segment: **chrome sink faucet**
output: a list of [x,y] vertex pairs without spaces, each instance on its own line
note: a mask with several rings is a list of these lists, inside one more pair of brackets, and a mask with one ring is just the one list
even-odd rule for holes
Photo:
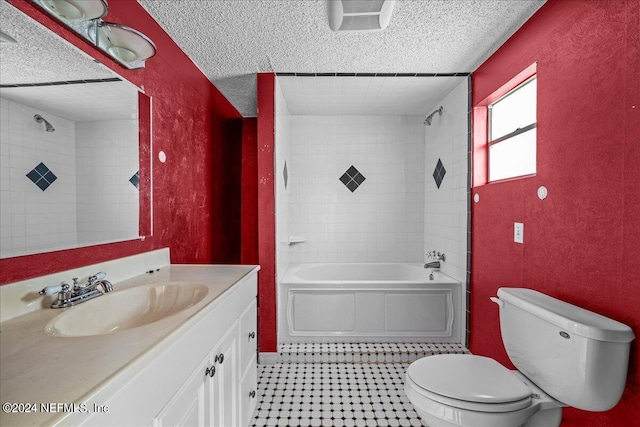
[[[73,278],[73,287],[66,282],[59,285],[46,287],[39,292],[40,295],[51,295],[57,293],[59,298],[52,304],[52,308],[63,308],[73,306],[113,291],[113,286],[109,281],[105,280],[106,273],[102,272],[98,272],[87,279],[87,283],[82,285],[78,283],[78,278]],[[98,289],[99,286],[102,290]]]

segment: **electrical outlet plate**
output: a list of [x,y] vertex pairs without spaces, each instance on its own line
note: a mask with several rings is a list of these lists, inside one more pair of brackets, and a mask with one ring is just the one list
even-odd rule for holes
[[518,222],[514,223],[514,242],[523,244],[524,240],[524,224],[522,223],[516,223]]

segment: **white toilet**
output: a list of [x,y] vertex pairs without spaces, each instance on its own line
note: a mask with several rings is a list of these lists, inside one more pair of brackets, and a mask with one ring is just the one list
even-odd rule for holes
[[490,298],[500,306],[500,324],[503,343],[510,359],[519,371],[511,371],[491,358],[462,354],[450,354],[425,357],[412,363],[407,370],[405,392],[417,412],[430,427],[458,426],[479,427],[556,427],[560,425],[563,405],[590,411],[606,411],[615,406],[621,398],[626,382],[630,343],[635,338],[633,332],[627,325],[529,289],[515,288],[499,288],[498,298]]

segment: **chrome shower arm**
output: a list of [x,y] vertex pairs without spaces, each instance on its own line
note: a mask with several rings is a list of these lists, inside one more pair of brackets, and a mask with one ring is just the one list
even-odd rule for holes
[[443,112],[443,106],[440,106],[438,109],[433,112],[428,116],[426,118],[424,122],[425,125],[431,125],[431,122],[433,117],[437,112],[441,116]]

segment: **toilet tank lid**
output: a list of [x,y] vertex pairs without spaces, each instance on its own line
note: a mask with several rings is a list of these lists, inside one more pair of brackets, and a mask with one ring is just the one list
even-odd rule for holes
[[599,341],[618,342],[631,342],[635,337],[631,328],[624,324],[596,313],[565,302],[531,289],[521,288],[500,288],[497,294],[500,299],[519,308],[546,320],[568,332]]

